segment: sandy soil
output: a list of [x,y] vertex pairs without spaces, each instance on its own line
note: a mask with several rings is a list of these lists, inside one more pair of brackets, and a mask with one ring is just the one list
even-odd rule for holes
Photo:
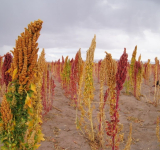
[[[151,104],[153,101],[153,97],[154,87],[151,81],[149,85],[142,84],[142,95],[139,102],[132,94],[128,95],[125,94],[125,90],[123,89],[120,96],[120,121],[124,126],[123,132],[124,134],[124,143],[121,144],[120,149],[123,149],[128,137],[129,133],[129,124],[132,123],[133,129],[131,150],[156,150],[160,149],[159,144],[157,140],[156,133],[156,121],[158,114],[160,117],[160,106],[156,107]],[[55,90],[54,105],[53,110],[49,112],[49,113],[45,118],[45,120],[42,126],[46,139],[42,144],[39,150],[47,149],[48,150],[58,149],[77,150],[90,150],[89,141],[88,143],[87,139],[79,133],[81,132],[76,130],[75,121],[75,109],[70,105],[70,100],[64,96],[64,92],[61,87],[59,82],[55,81],[56,86]],[[100,87],[97,81],[95,81],[95,94],[94,101],[98,103],[99,97],[99,93]],[[94,112],[95,119],[98,112],[98,106]]]
[[[132,94],[126,96],[124,88],[121,92],[119,105],[120,107],[120,121],[124,127],[123,131],[124,135],[124,143],[121,144],[120,149],[121,150],[123,149],[128,137],[129,133],[129,124],[132,123],[133,129],[131,150],[156,150],[160,149],[160,143],[158,143],[156,135],[156,122],[157,116],[160,116],[160,106],[156,107],[151,104],[153,101],[153,93],[154,89],[152,86],[153,81],[149,83],[151,84],[147,85],[142,84],[142,95],[139,102]],[[42,131],[45,136],[45,141],[42,142],[38,150],[91,150],[89,143],[86,138],[82,135],[80,131],[76,129],[75,120],[75,108],[72,106],[70,106],[70,100],[65,96],[60,84],[55,79],[55,84],[56,84],[54,100],[53,104],[53,108],[45,117],[42,126]],[[95,93],[94,102],[99,102],[99,93],[100,87],[97,81],[95,81]],[[93,115],[96,119],[96,115],[98,112],[98,105],[97,105]],[[107,88],[106,86],[104,90]],[[106,112],[107,114],[107,109]]]

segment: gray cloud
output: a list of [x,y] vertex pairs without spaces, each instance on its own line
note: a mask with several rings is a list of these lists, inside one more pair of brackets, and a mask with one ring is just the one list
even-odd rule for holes
[[[140,45],[140,53],[144,51],[149,53],[149,47],[152,48],[152,54],[155,49],[155,57],[160,45],[157,43],[160,38],[160,36],[156,34],[160,32],[160,0],[141,0],[137,1],[133,0],[96,0],[82,0],[78,1],[72,0],[62,0],[58,1],[54,0],[35,0],[33,1],[9,0],[7,1],[2,1],[0,7],[0,49],[1,47],[0,55],[7,51],[7,47],[14,47],[15,43],[15,40],[29,23],[35,20],[40,19],[44,21],[39,40],[38,40],[40,48],[45,48],[47,55],[46,54],[47,59],[57,59],[62,53],[60,52],[54,52],[55,48],[57,51],[64,50],[63,55],[67,55],[74,56],[80,47],[82,50],[84,58],[85,56],[85,52],[89,46],[95,33],[97,36],[97,46],[95,58],[99,58],[103,55],[105,50],[110,52],[114,55],[119,58],[123,51],[123,48],[126,47],[130,50],[127,52],[131,55],[135,45]],[[147,37],[152,35],[152,38]]]

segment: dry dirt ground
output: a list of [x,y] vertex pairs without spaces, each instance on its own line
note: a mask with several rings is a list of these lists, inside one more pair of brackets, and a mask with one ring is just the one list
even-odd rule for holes
[[[133,140],[132,141],[131,150],[156,150],[160,149],[160,144],[157,139],[156,132],[156,122],[157,116],[160,116],[160,106],[156,107],[152,105],[154,94],[154,89],[152,82],[148,85],[142,84],[142,95],[139,102],[132,94],[126,96],[124,88],[121,92],[119,104],[120,108],[120,121],[124,126],[123,130],[124,136],[124,143],[121,144],[120,149],[121,150],[123,149],[127,141],[129,133],[129,125],[131,122],[133,127],[132,132],[132,136]],[[60,84],[55,79],[56,89],[55,87],[54,107],[45,118],[45,120],[42,126],[43,132],[45,135],[45,141],[41,143],[39,150],[45,150],[43,149],[50,150],[56,149],[77,150],[90,150],[89,142],[87,140],[81,133],[80,131],[76,129],[75,120],[75,114],[76,112],[73,106],[70,106],[70,100],[65,96]],[[95,84],[95,93],[94,102],[98,102],[99,98],[100,86],[96,79]],[[93,116],[96,118],[98,111],[98,105],[94,112]]]
[[[132,94],[126,96],[124,88],[121,92],[119,104],[120,110],[120,121],[124,126],[123,130],[124,136],[124,143],[121,143],[120,150],[124,150],[123,149],[126,143],[129,132],[129,124],[132,123],[133,128],[132,139],[133,137],[131,148],[131,150],[156,150],[160,149],[160,144],[157,139],[156,134],[156,122],[157,116],[160,116],[160,106],[156,107],[152,105],[153,99],[153,93],[154,89],[151,82],[149,85],[142,84],[142,95],[139,102]],[[55,84],[56,84],[54,100],[53,104],[53,108],[45,117],[43,121],[42,127],[42,131],[45,136],[45,141],[41,142],[41,145],[38,150],[91,150],[89,143],[79,130],[76,129],[75,120],[75,116],[76,112],[74,107],[70,105],[70,99],[65,96],[60,84],[55,79]],[[95,93],[94,102],[99,102],[99,96],[100,86],[96,80],[95,82]],[[93,117],[94,115],[95,119],[98,112],[98,103],[94,103],[97,104]],[[104,90],[105,92],[106,86]],[[107,109],[106,112],[107,114]],[[96,118],[95,121],[96,123]]]

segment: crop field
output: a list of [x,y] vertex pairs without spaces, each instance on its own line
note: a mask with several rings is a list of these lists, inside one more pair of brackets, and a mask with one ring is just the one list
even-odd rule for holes
[[47,62],[45,58],[45,50],[44,48],[38,58],[38,45],[37,41],[40,35],[43,23],[40,19],[30,23],[23,33],[19,35],[14,48],[3,56],[0,56],[0,138],[1,142],[0,149],[5,150],[97,150],[156,150],[160,149],[159,125],[160,115],[160,107],[159,103],[160,97],[160,85],[159,81],[160,73],[160,65],[157,56],[155,59],[155,63],[151,64],[150,59],[145,63],[141,61],[141,54],[136,60],[138,48],[134,46],[131,60],[129,63],[127,49],[122,50],[122,54],[118,61],[114,59],[110,53],[104,51],[104,57],[96,63],[94,60],[94,53],[96,49],[96,35],[94,36],[86,53],[86,61],[81,58],[81,49],[77,50],[74,58],[63,57],[56,61]]

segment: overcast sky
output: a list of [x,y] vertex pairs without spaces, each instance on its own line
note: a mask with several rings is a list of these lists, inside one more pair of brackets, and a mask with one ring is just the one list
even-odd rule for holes
[[39,54],[44,47],[45,49],[47,61],[58,60],[62,55],[66,57],[68,54],[69,58],[75,57],[76,52],[81,48],[83,60],[86,58],[86,53],[91,43],[92,39],[96,33],[96,40],[97,44],[95,52],[95,59],[103,59],[105,56],[105,51],[111,53],[113,58],[119,59],[122,54],[125,46],[130,59],[131,59],[134,48],[137,44],[137,58],[141,54],[143,62],[149,59],[153,62],[155,57],[160,58],[160,0],[0,0],[0,55],[3,55],[9,51],[12,50],[15,45],[15,41],[19,34],[23,32],[25,27],[32,21],[39,19],[43,20],[43,24],[40,37],[38,41],[40,50],[39,49]]

